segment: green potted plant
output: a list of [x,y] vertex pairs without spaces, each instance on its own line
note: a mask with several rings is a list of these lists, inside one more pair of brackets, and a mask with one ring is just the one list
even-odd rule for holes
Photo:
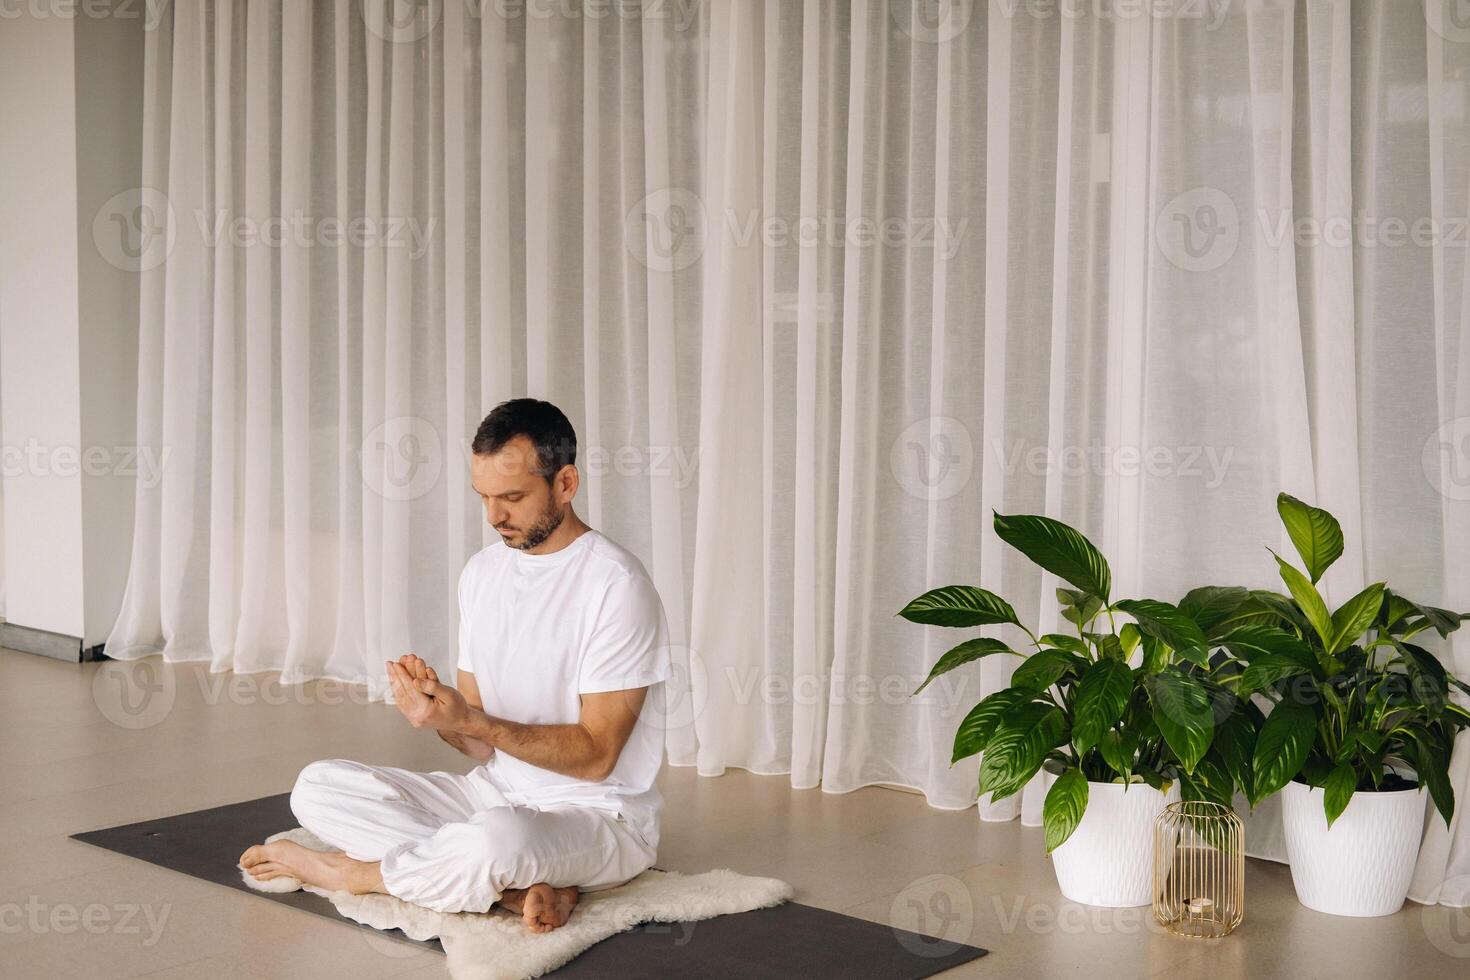
[[1012,625],[1029,637],[1031,649],[1022,653],[996,637],[978,636],[962,641],[938,660],[916,694],[937,676],[994,654],[1021,657],[1007,687],[980,700],[956,730],[951,764],[980,753],[979,792],[997,801],[1018,792],[1045,766],[1050,784],[1043,806],[1045,837],[1064,896],[1088,904],[1115,907],[1146,905],[1152,900],[1151,832],[1154,818],[1172,797],[1230,799],[1233,773],[1249,761],[1247,740],[1254,726],[1233,694],[1206,676],[1208,637],[1199,619],[1212,624],[1244,599],[1244,590],[1196,590],[1179,607],[1154,599],[1113,600],[1109,565],[1089,540],[1068,525],[1039,515],[993,516],[999,538],[1072,587],[1057,589],[1061,615],[1072,631],[1038,636],[1024,625],[1008,602],[988,590],[963,584],[936,588],[915,598],[898,613],[914,623],[955,628]]
[[1470,723],[1470,712],[1451,700],[1452,687],[1469,694],[1470,688],[1413,639],[1432,630],[1444,638],[1467,616],[1412,601],[1376,582],[1331,611],[1316,584],[1343,551],[1342,530],[1332,514],[1282,493],[1277,509],[1306,571],[1275,557],[1289,595],[1256,590],[1232,614],[1233,628],[1219,639],[1224,650],[1214,660],[1214,681],[1244,699],[1257,698],[1272,703],[1255,740],[1249,771],[1236,781],[1253,806],[1280,790],[1286,846],[1298,899],[1312,909],[1342,915],[1386,915],[1399,910],[1406,896],[1424,826],[1424,789],[1447,824],[1455,806],[1448,771],[1454,735]]

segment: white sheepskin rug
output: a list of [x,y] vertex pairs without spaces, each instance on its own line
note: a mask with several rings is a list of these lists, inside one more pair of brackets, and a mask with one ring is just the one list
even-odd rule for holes
[[[382,894],[361,895],[325,891],[285,876],[261,883],[242,869],[242,878],[254,890],[272,892],[304,890],[327,897],[344,917],[382,930],[397,928],[416,941],[439,937],[446,952],[449,973],[456,980],[514,980],[541,975],[562,966],[599,941],[645,922],[688,922],[778,905],[792,898],[793,887],[777,879],[744,876],[725,869],[690,875],[649,869],[622,886],[583,894],[566,925],[546,933],[532,933],[517,915],[497,907],[486,913],[441,913]],[[266,842],[287,838],[314,850],[332,849],[305,829],[297,828],[270,836]]]

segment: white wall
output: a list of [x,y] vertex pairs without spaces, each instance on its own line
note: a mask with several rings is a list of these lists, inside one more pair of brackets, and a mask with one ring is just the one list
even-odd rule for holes
[[[141,16],[77,19],[75,45],[79,300],[80,419],[82,444],[105,450],[110,463],[106,473],[82,476],[84,647],[103,642],[116,619],[128,570],[132,539],[135,478],[126,452],[136,443],[139,278],[136,272],[119,268],[104,259],[93,238],[93,218],[117,194],[139,187],[142,169],[144,26]],[[119,4],[118,12],[142,12],[144,3]]]
[[[119,470],[119,448],[135,443],[138,277],[105,261],[92,238],[93,217],[113,195],[138,186],[141,168],[143,20],[140,16],[62,16],[15,16],[0,23],[0,229],[0,391],[0,441],[4,446],[3,490],[5,618],[9,623],[78,637],[84,647],[104,641],[120,602],[131,547],[133,476]],[[89,448],[103,450],[107,465],[83,467]],[[115,11],[140,10],[141,4],[118,4]]]
[[[80,637],[84,632],[81,475],[57,476],[53,471],[80,448],[80,431],[75,94],[73,20],[59,17],[6,19],[0,33],[0,229],[0,398],[0,434],[5,448],[4,533],[8,622]],[[17,452],[38,451],[29,459],[16,459]]]

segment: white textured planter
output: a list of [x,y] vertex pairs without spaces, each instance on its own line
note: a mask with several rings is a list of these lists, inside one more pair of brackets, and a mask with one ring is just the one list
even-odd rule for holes
[[1292,781],[1281,790],[1284,837],[1293,881],[1299,901],[1308,908],[1335,915],[1364,917],[1390,915],[1401,909],[1409,889],[1422,836],[1427,795],[1419,789],[1385,792],[1356,792],[1345,810],[1328,830],[1324,809],[1324,790]]
[[[1143,783],[1124,784],[1089,782],[1088,804],[1081,821],[1069,839],[1051,854],[1060,890],[1067,899],[1087,905],[1105,907],[1132,907],[1150,905],[1153,898],[1153,822],[1166,805],[1181,798],[1177,782],[1171,785],[1167,795]],[[1055,778],[1048,773],[1046,783],[1048,789]]]

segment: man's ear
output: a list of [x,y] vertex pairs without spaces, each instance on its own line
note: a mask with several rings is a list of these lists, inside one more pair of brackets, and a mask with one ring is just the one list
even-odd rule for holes
[[574,464],[566,464],[558,473],[555,478],[555,485],[558,499],[560,503],[570,503],[574,498],[579,487],[579,472]]

